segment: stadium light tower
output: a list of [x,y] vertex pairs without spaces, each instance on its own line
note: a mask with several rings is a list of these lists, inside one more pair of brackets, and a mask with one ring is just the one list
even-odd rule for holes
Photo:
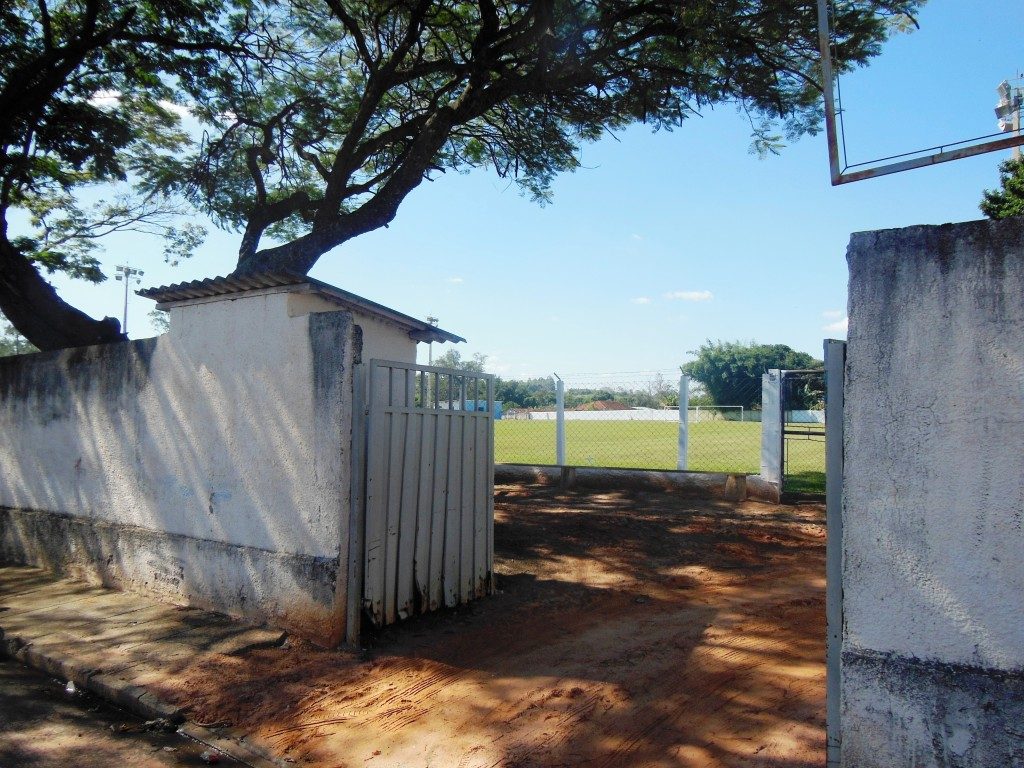
[[141,284],[141,278],[144,274],[143,270],[132,268],[126,265],[118,265],[115,269],[116,273],[115,280],[124,282],[124,289],[123,321],[121,330],[123,334],[127,335],[128,331],[128,308],[129,286],[133,279],[136,284]]
[[[998,128],[1000,132],[1019,134],[1021,127],[1021,110],[1024,99],[1024,88],[1012,86],[1004,79],[996,89],[1000,99],[995,109],[995,113],[998,119]],[[1013,148],[1013,158],[1018,161],[1021,156],[1019,146]]]

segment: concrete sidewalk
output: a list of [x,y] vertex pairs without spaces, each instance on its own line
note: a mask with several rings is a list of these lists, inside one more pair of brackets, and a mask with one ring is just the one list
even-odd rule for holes
[[181,731],[257,768],[281,764],[257,744],[249,743],[237,734],[210,729],[186,722],[187,711],[161,700],[158,692],[173,673],[174,662],[209,655],[237,655],[253,648],[278,646],[285,640],[285,632],[250,627],[222,615],[191,608],[160,604],[151,599],[54,576],[40,569],[14,566],[0,566],[0,653],[67,681],[148,719],[163,718],[180,726]]

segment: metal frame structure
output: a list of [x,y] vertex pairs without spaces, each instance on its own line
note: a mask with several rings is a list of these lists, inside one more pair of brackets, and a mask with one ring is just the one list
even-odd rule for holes
[[829,14],[829,0],[818,0],[819,43],[822,65],[822,79],[825,104],[825,118],[832,186],[854,182],[961,159],[990,152],[1013,149],[1024,145],[1024,136],[1017,127],[1017,135],[995,139],[987,136],[955,142],[852,165],[845,165],[840,162],[839,134],[836,116],[835,93],[835,81],[831,53],[831,26]]

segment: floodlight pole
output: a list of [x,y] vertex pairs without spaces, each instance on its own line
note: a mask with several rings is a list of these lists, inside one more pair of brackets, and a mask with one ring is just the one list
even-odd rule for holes
[[133,278],[136,284],[140,284],[144,271],[139,269],[134,269],[127,265],[118,265],[115,269],[116,273],[115,280],[124,282],[123,322],[122,323],[121,331],[126,337],[128,332],[128,309],[129,285]]
[[[1010,133],[1019,134],[1021,127],[1021,107],[1024,100],[1024,88],[1012,86],[1004,79],[996,89],[1000,99],[995,109],[996,115],[999,119],[999,127],[1001,131]],[[1013,151],[1013,159],[1018,161],[1021,157],[1020,146],[1014,146]]]

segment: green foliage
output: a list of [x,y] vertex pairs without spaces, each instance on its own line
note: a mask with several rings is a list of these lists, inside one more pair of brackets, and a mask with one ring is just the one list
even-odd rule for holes
[[503,401],[505,410],[517,408],[536,408],[553,407],[556,401],[555,382],[554,377],[540,377],[526,380],[508,380],[498,379],[496,383],[496,400]]
[[714,405],[739,405],[749,408],[759,407],[761,399],[761,376],[770,369],[785,369],[790,370],[820,368],[823,364],[806,353],[798,352],[785,345],[769,345],[735,342],[712,342],[708,340],[700,349],[689,353],[697,355],[696,359],[682,366],[683,373],[700,382]]
[[[181,153],[191,140],[180,124],[181,83],[201,80],[221,57],[237,49],[247,38],[234,16],[220,0],[48,2],[44,0],[13,0],[0,7],[0,151],[0,242],[6,258],[23,258],[47,273],[60,272],[96,283],[104,279],[97,256],[104,238],[116,232],[135,231],[166,237],[165,260],[173,262],[186,257],[202,242],[204,231],[193,223],[175,224],[184,210],[166,194],[139,190],[136,183],[158,165],[161,157]],[[82,192],[100,201],[86,206]],[[12,217],[19,210],[28,215]]]
[[170,329],[170,321],[167,312],[154,308],[148,313],[148,317],[157,334],[167,333]]
[[442,367],[477,373],[484,373],[486,364],[487,356],[481,353],[474,353],[471,359],[463,359],[459,350],[453,347],[441,354],[433,358],[433,365],[436,367]]
[[1008,160],[1000,164],[1000,188],[996,190],[988,190],[984,191],[980,209],[989,218],[998,220],[1016,216],[1024,215],[1024,158]]
[[[757,151],[776,152],[782,140],[817,131],[820,118],[816,6],[787,0],[545,0],[527,3],[348,0],[81,0],[9,0],[0,10],[0,256],[91,280],[103,279],[96,253],[100,240],[112,231],[140,229],[168,236],[167,260],[182,258],[200,241],[198,232],[166,224],[180,197],[196,205],[220,226],[242,232],[237,271],[288,270],[306,273],[322,255],[354,237],[388,225],[410,191],[435,174],[483,167],[517,180],[524,192],[540,202],[548,201],[554,177],[579,166],[579,145],[639,121],[667,131],[711,106],[732,103],[749,115]],[[920,5],[922,0],[848,0],[835,4],[835,67],[840,73],[865,63]],[[0,305],[24,330],[31,325],[48,344],[92,343],[113,333],[80,315],[67,336],[46,330],[70,316],[53,295],[46,310],[14,305],[27,290],[0,287]],[[28,211],[33,230],[7,238],[11,210]],[[85,188],[98,189],[105,202],[93,209],[76,202]],[[130,202],[115,202],[105,184],[123,184],[136,194]],[[181,129],[175,105],[188,105],[191,135]],[[260,250],[267,236],[283,242]]]
[[[405,197],[425,179],[439,173],[483,167],[516,180],[526,194],[542,203],[550,199],[553,178],[579,167],[579,145],[638,121],[666,131],[715,104],[736,103],[750,118],[757,151],[776,152],[784,139],[819,130],[820,107],[816,5],[775,0],[651,0],[554,0],[530,3],[313,1],[254,4],[271,41],[257,57],[226,61],[210,76],[186,81],[196,116],[208,127],[209,139],[189,155],[163,155],[149,170],[150,188],[183,193],[223,227],[242,231],[239,271],[273,268],[307,271],[322,254],[358,235],[389,224]],[[835,4],[835,60],[840,73],[865,63],[920,5],[919,0],[853,0]],[[265,234],[290,242],[259,250]]]
[[29,353],[38,351],[37,348],[27,341],[6,319],[0,318],[0,357],[5,357],[13,355]]
[[[594,388],[567,386],[565,390],[565,405],[568,410],[594,402],[614,401],[630,407],[658,408],[678,407],[678,390],[675,384],[667,382],[659,375],[646,384],[634,387]],[[556,385],[553,377],[542,377],[525,380],[510,380],[496,379],[496,399],[503,401],[505,410],[521,408],[531,409],[542,408],[554,408],[556,401]]]

